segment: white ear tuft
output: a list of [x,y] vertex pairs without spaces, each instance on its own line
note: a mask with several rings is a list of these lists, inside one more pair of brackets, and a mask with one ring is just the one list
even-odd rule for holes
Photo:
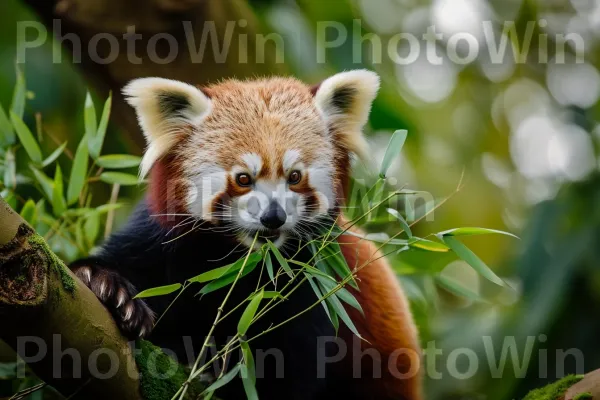
[[315,93],[315,103],[326,119],[329,125],[339,132],[346,148],[362,158],[368,158],[368,145],[362,134],[362,129],[367,122],[372,103],[376,96],[380,85],[379,77],[376,73],[366,70],[354,70],[337,74],[322,82]]
[[148,144],[140,168],[140,177],[145,177],[154,163],[175,145],[191,127],[189,126],[197,126],[210,111],[211,107],[211,100],[199,89],[191,85],[182,82],[160,78],[141,78],[132,81],[122,90],[129,104],[135,108],[138,120]]

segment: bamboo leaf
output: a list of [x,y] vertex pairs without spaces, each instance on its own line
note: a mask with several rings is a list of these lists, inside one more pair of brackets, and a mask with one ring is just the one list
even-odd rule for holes
[[395,158],[399,155],[404,144],[407,136],[407,130],[397,130],[391,137],[381,164],[379,175],[381,178],[385,178],[388,170],[392,163]]
[[140,166],[141,158],[137,156],[122,154],[113,154],[111,155],[107,155],[101,156],[96,158],[96,164],[104,168],[113,169],[119,169],[135,167]]
[[29,199],[25,204],[21,210],[20,214],[22,218],[26,221],[32,226],[36,225],[37,219],[37,210],[35,202],[31,199]]
[[139,182],[137,176],[129,174],[118,172],[103,172],[100,176],[100,180],[106,183],[113,184],[119,184],[123,186],[128,186],[137,185]]
[[519,239],[519,237],[511,233],[499,230],[485,228],[473,227],[461,227],[440,232],[435,235],[439,236],[468,236],[472,235],[495,234],[499,234],[508,236],[513,237]]
[[409,238],[413,236],[412,233],[411,229],[407,222],[398,211],[394,209],[388,208],[387,211],[390,214],[395,218],[397,219],[401,226],[403,230],[409,237]]
[[66,202],[64,198],[64,194],[62,172],[59,164],[58,166],[57,164],[54,178],[52,196],[52,203],[54,215],[57,217],[61,216],[66,210],[67,208]]
[[70,179],[67,191],[67,201],[69,205],[76,203],[85,186],[88,169],[89,158],[86,137],[84,137],[79,144],[75,154],[71,170]]
[[[358,310],[360,313],[364,315],[364,312],[361,306],[356,299],[347,289],[343,288],[339,288],[332,296],[337,296],[341,300],[347,304]],[[320,285],[323,286],[325,293],[333,292],[336,288],[338,286],[338,282],[326,280],[321,277],[317,277]]]
[[238,323],[238,334],[243,337],[246,333],[251,324],[252,321],[260,304],[260,302],[263,298],[263,293],[262,291],[257,294],[253,296],[248,305],[244,311]]
[[104,105],[102,115],[98,126],[94,136],[89,139],[90,155],[96,160],[98,159],[102,149],[109,120],[110,116],[112,101],[112,93],[110,93]]
[[442,275],[440,275],[435,278],[436,283],[443,288],[448,291],[460,297],[463,297],[474,301],[481,302],[487,302],[481,298],[478,294],[460,284],[460,283],[453,279],[448,278]]
[[83,225],[83,229],[87,245],[87,248],[92,248],[94,245],[100,231],[100,222],[99,213],[93,212],[87,216]]
[[4,183],[3,181],[5,187],[14,189],[17,185],[16,174],[16,161],[13,149],[7,148],[4,161],[5,161],[4,178]]
[[[336,331],[339,327],[339,323],[335,314],[335,310],[331,309],[330,308],[325,300],[320,301],[320,303],[324,308],[326,314],[332,323]],[[317,298],[320,299],[324,296],[317,284],[313,281],[313,277],[307,273],[305,273],[305,277],[306,276],[309,283]]]
[[362,339],[362,337],[355,326],[351,319],[347,313],[339,299],[334,295],[332,295],[327,298],[334,309],[336,313],[339,317],[354,334],[358,337]]
[[144,298],[160,296],[167,295],[172,293],[180,289],[182,285],[178,283],[175,284],[167,285],[148,289],[144,290],[136,295],[134,298]]
[[254,385],[256,382],[256,376],[255,363],[253,355],[251,350],[247,342],[241,340],[240,344],[242,352],[245,365],[247,368],[247,370],[241,374],[243,379],[249,379]]
[[468,263],[471,267],[486,279],[501,286],[506,286],[503,280],[496,275],[481,259],[466,246],[456,238],[451,236],[442,236],[442,240],[464,261]]
[[96,211],[101,214],[106,213],[109,211],[116,210],[123,207],[125,205],[122,203],[108,203],[110,204],[106,204],[96,207]]
[[256,390],[255,383],[249,377],[244,379],[244,376],[248,376],[249,374],[248,368],[246,364],[242,364],[240,368],[240,373],[242,377],[242,381],[243,385],[246,395],[246,400],[258,400],[258,395]]
[[36,164],[40,164],[42,161],[42,154],[38,144],[35,138],[27,126],[23,121],[18,115],[11,111],[10,118],[20,142],[27,153],[30,159]]
[[241,368],[241,364],[237,363],[231,370],[222,376],[209,386],[205,391],[205,393],[209,392],[213,392],[229,383],[237,375]]
[[26,86],[25,77],[20,68],[17,65],[16,70],[16,82],[13,93],[11,105],[10,112],[15,114],[21,119],[23,118],[25,106],[26,96]]
[[198,275],[192,278],[188,279],[188,282],[197,283],[202,283],[211,281],[220,278],[228,272],[234,267],[235,263],[231,264],[225,266],[213,269],[204,273]]
[[264,291],[263,294],[263,299],[280,298],[278,297],[283,298],[283,296],[280,292],[276,291]]
[[267,243],[273,253],[281,266],[288,275],[289,277],[293,277],[293,274],[291,269],[287,261],[283,256],[277,247],[269,240],[267,240]]
[[84,106],[84,126],[85,130],[84,137],[88,138],[88,143],[93,140],[94,140],[97,132],[97,121],[95,107],[92,99],[89,90],[86,95]]
[[15,143],[15,138],[13,126],[8,117],[1,105],[0,108],[0,139],[1,137],[0,144],[7,146],[11,145]]
[[409,240],[408,245],[409,247],[427,251],[434,252],[446,252],[450,251],[450,248],[444,244],[436,242],[421,238],[413,237]]
[[[201,295],[207,294],[231,284],[235,279],[244,262],[245,258],[242,258],[235,263],[231,270],[221,277],[205,285],[198,293]],[[250,254],[250,255],[242,272],[240,278],[244,277],[255,269],[258,263],[262,258],[262,253],[257,252]]]
[[32,166],[30,166],[35,178],[42,188],[42,190],[47,199],[51,202],[53,197],[54,184],[52,180],[45,174],[41,171],[37,169]]
[[64,151],[66,147],[68,142],[65,142],[57,148],[54,152],[44,160],[43,161],[41,165],[42,167],[46,167],[51,164],[58,159],[58,158]]
[[[337,241],[334,241],[329,243],[324,247],[322,251],[325,256],[322,260],[341,278],[344,279],[353,274],[352,273],[341,251],[341,247]],[[353,276],[348,282],[349,285],[358,290],[358,284]]]
[[275,281],[274,277],[274,273],[272,261],[270,252],[266,248],[265,254],[265,258],[264,258],[267,271],[269,277],[272,283]]

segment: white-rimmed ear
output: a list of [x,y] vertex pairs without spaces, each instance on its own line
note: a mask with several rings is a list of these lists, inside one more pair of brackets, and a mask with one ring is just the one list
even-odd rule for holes
[[145,177],[155,162],[167,152],[190,130],[190,126],[197,126],[210,111],[211,107],[211,100],[199,89],[191,85],[182,82],[160,78],[140,78],[130,82],[123,90],[126,99],[135,109],[140,126],[146,138],[148,146],[144,154],[140,167],[140,177]]
[[338,132],[345,147],[364,159],[368,159],[368,145],[362,133],[362,129],[367,122],[372,103],[376,96],[380,85],[380,80],[376,73],[366,70],[355,70],[336,74],[322,82],[318,87],[314,95],[316,105],[332,128]]

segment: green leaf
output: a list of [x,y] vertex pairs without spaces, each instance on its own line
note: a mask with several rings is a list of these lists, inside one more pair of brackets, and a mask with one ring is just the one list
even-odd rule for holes
[[100,219],[98,213],[92,212],[87,216],[83,225],[83,229],[87,245],[87,248],[92,248],[95,243],[100,231]]
[[332,295],[328,297],[328,300],[335,310],[336,313],[340,318],[353,333],[358,337],[362,339],[362,337],[353,323],[337,296]]
[[[187,280],[189,282],[198,283],[202,283],[212,281],[221,277],[231,270],[237,263],[233,263],[225,266],[213,269],[201,274]],[[239,270],[240,267],[241,269],[241,265],[235,270]]]
[[256,382],[255,361],[251,350],[247,342],[241,340],[240,344],[243,356],[245,366],[247,367],[246,371],[242,371],[241,375],[243,379],[250,379],[250,380],[254,386]]
[[472,235],[495,234],[499,234],[508,236],[513,237],[519,239],[519,237],[511,233],[503,231],[493,229],[474,227],[460,227],[462,228],[457,228],[444,231],[436,234],[438,236],[467,236]]
[[460,297],[464,297],[471,300],[479,302],[486,302],[476,293],[460,284],[460,283],[453,279],[448,278],[442,275],[440,275],[435,278],[436,283],[443,288],[448,291]]
[[250,375],[249,370],[246,364],[242,364],[240,369],[240,373],[242,377],[242,381],[243,385],[246,395],[246,400],[258,400],[258,395],[256,390],[255,383],[249,378],[251,377],[245,378],[243,377]]
[[20,214],[22,218],[26,221],[32,226],[34,226],[37,221],[37,210],[35,202],[31,199],[29,199],[25,204],[21,210]]
[[38,144],[35,138],[27,126],[23,121],[18,115],[11,111],[10,117],[14,127],[19,140],[23,146],[29,157],[34,163],[39,165],[42,161],[42,154]]
[[447,252],[451,249],[449,247],[441,243],[436,242],[421,238],[413,237],[409,240],[408,245],[409,247],[427,251],[432,252]]
[[30,166],[35,178],[42,188],[44,194],[49,201],[52,202],[53,195],[54,185],[53,181],[45,174],[41,171],[31,166]]
[[10,188],[15,188],[17,184],[16,177],[16,161],[13,149],[7,148],[5,155],[5,159],[4,182],[4,186]]
[[84,189],[86,182],[86,178],[88,171],[89,155],[85,136],[80,142],[76,151],[71,170],[70,179],[67,192],[67,201],[69,205],[71,205],[77,202],[81,193]]
[[14,130],[12,124],[2,106],[0,106],[0,144],[6,146],[14,144],[15,140]]
[[123,207],[125,205],[122,203],[108,203],[110,204],[106,204],[96,207],[96,211],[101,214],[106,213],[113,210],[116,210]]
[[205,391],[205,393],[209,392],[213,392],[229,383],[237,375],[241,368],[241,364],[237,363],[231,370],[222,376],[209,386]]
[[65,142],[60,146],[49,156],[44,160],[43,161],[41,165],[42,167],[46,167],[51,164],[58,159],[58,158],[64,151],[66,147],[68,142]]
[[89,90],[86,95],[85,103],[84,108],[84,123],[85,131],[84,136],[90,141],[94,139],[96,135],[97,131],[97,121],[95,107],[92,99]]
[[471,267],[486,279],[501,286],[506,286],[503,280],[496,275],[481,259],[459,240],[451,236],[442,236],[442,240],[464,261],[468,263]]
[[118,172],[103,172],[100,176],[100,180],[107,183],[112,184],[119,184],[123,186],[128,186],[137,185],[139,182],[137,176],[129,174]]
[[[320,303],[323,307],[328,317],[337,331],[339,324],[337,320],[337,316],[332,316],[335,312],[334,310],[330,310],[326,301],[322,300]],[[323,294],[317,285],[313,280],[313,277],[307,273],[305,273],[305,277],[306,276],[309,283],[317,298],[317,299],[321,299],[323,296]]]
[[264,291],[263,294],[263,299],[279,298],[283,298],[283,295],[280,293],[282,292],[274,291]]
[[[347,289],[343,288],[339,288],[332,296],[337,296],[341,300],[356,309],[362,314],[364,315],[364,312],[361,306],[356,299]],[[320,285],[324,288],[324,293],[333,292],[336,288],[338,286],[338,282],[325,279],[321,277],[317,276],[318,281]]]
[[274,243],[267,239],[267,243],[273,253],[281,266],[288,275],[289,277],[293,277],[293,274],[291,269],[287,261],[280,252],[278,248],[276,247]]
[[23,117],[24,113],[26,97],[26,89],[25,76],[17,65],[16,70],[16,82],[13,94],[11,105],[10,112],[16,114],[20,119]]
[[163,286],[147,289],[137,294],[134,298],[144,298],[160,296],[167,295],[172,293],[180,289],[182,285],[178,283],[174,284]]
[[[96,160],[98,159],[102,149],[109,120],[112,102],[112,93],[109,93],[109,95],[104,105],[104,106],[100,122],[95,133],[95,135],[89,138],[89,147],[91,156]],[[94,114],[95,117],[95,111]]]
[[388,170],[392,163],[394,159],[399,155],[404,144],[407,136],[407,130],[396,130],[392,136],[389,142],[384,156],[381,165],[379,175],[381,178],[385,178]]
[[260,302],[263,298],[263,293],[262,291],[253,296],[248,305],[244,311],[238,323],[238,334],[243,337],[246,333],[251,324],[252,321],[260,304]]
[[75,237],[77,245],[80,249],[86,249],[87,246],[84,233],[83,226],[84,220],[82,219],[78,219],[75,225]]
[[[207,294],[224,287],[228,285],[234,281],[245,260],[245,257],[235,262],[231,270],[221,277],[205,285],[198,293],[201,295]],[[258,263],[262,258],[262,253],[257,252],[250,254],[250,255],[242,272],[240,278],[244,277],[255,269]]]
[[66,210],[67,206],[64,198],[64,194],[62,172],[59,164],[58,166],[57,164],[54,178],[52,196],[52,203],[54,215],[57,217],[61,216]]
[[265,252],[265,256],[264,258],[267,271],[269,277],[272,283],[273,281],[274,283],[274,273],[272,261],[270,253],[267,248]]
[[[353,275],[341,251],[340,244],[336,241],[334,241],[329,243],[323,248],[322,253],[324,256],[322,260],[341,278],[346,279],[349,275]],[[358,290],[358,284],[353,276],[348,282],[349,285]]]
[[410,237],[413,237],[412,232],[410,227],[407,222],[398,211],[394,209],[388,208],[387,211],[390,214],[398,220],[404,232]]
[[96,158],[96,164],[104,168],[113,169],[119,169],[135,167],[140,166],[141,158],[137,156],[122,154],[113,154],[111,155],[107,155],[101,156]]

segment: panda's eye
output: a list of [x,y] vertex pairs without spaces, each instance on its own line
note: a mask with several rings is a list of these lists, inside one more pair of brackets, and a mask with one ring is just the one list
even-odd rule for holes
[[241,173],[236,175],[236,181],[239,186],[246,187],[251,185],[252,183],[252,179],[249,174],[245,173]]
[[288,183],[292,185],[298,184],[300,181],[302,176],[301,175],[300,171],[295,170],[293,171],[292,171],[288,177]]

